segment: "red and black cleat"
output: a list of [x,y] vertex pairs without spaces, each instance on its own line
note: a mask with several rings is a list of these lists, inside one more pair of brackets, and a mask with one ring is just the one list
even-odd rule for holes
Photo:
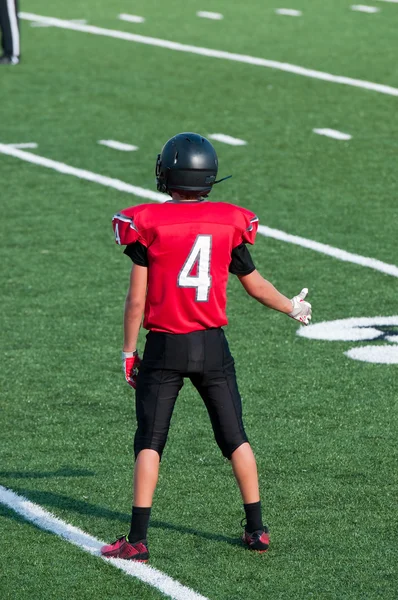
[[258,530],[251,533],[245,531],[242,537],[242,541],[248,548],[250,550],[256,551],[260,553],[263,553],[267,551],[270,543],[270,537],[268,528],[264,526],[264,529]]
[[101,549],[101,555],[108,558],[118,558],[128,560],[132,560],[146,563],[149,558],[149,553],[146,540],[139,541],[133,544],[128,542],[126,536],[122,536],[110,545],[104,545]]

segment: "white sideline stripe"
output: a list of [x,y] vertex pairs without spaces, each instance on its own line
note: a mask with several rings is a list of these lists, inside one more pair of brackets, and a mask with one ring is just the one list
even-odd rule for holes
[[398,3],[398,0],[375,0],[377,1],[381,1],[391,3]]
[[292,9],[279,8],[281,9],[275,9],[275,13],[277,14],[289,16],[302,16],[302,11],[298,10]]
[[265,236],[289,243],[295,244],[335,258],[342,261],[349,262],[373,269],[393,276],[398,278],[398,266],[391,264],[385,263],[380,260],[348,252],[328,245],[304,238],[286,233],[277,229],[273,229],[263,225],[259,225],[258,232]]
[[14,144],[8,144],[9,147],[17,148],[22,149],[29,148],[34,149],[38,147],[38,144],[36,143],[18,143]]
[[205,11],[198,11],[196,14],[197,16],[201,18],[205,18],[213,20],[221,20],[223,19],[223,15],[220,13]]
[[244,55],[183,44],[176,42],[149,37],[122,31],[106,29],[88,25],[82,25],[55,18],[36,15],[31,13],[22,12],[18,14],[22,20],[47,22],[56,27],[119,39],[168,49],[248,64],[260,66],[292,73],[303,76],[345,85],[356,87],[394,96],[398,96],[398,89],[390,86],[328,73],[302,67],[297,65]]
[[[27,152],[12,148],[4,144],[0,144],[0,153],[10,155],[25,161],[52,169],[61,173],[77,177],[141,197],[147,199],[163,202],[168,199],[166,195],[142,188],[131,185],[119,180],[111,178],[80,169]],[[349,262],[370,268],[393,276],[398,278],[398,267],[394,265],[383,262],[379,260],[355,254],[318,242],[283,232],[260,224],[258,230],[261,235],[301,246],[346,262]]]
[[352,135],[344,133],[337,130],[331,129],[325,128],[327,129],[313,129],[313,132],[319,135],[321,135],[325,136],[339,140],[348,140],[352,139]]
[[123,192],[126,192],[136,196],[160,202],[164,202],[166,198],[163,194],[151,191],[140,187],[134,186],[120,180],[108,177],[85,170],[73,167],[61,162],[56,161],[34,154],[17,149],[4,144],[0,144],[0,154],[4,154],[18,158],[22,160],[54,170],[67,175],[71,175],[82,179],[100,184],[104,186],[113,188]]
[[216,133],[214,134],[209,134],[208,136],[210,139],[218,141],[222,143],[228,144],[234,146],[238,146],[247,145],[247,142],[244,140],[220,133]]
[[375,7],[364,5],[352,5],[351,8],[354,11],[362,12],[367,13],[376,13],[380,11],[381,10],[377,7]]
[[128,14],[126,14],[122,13],[124,14],[119,14],[118,17],[121,20],[128,22],[137,23],[141,23],[145,22],[145,18],[140,16]]
[[11,32],[12,42],[12,49],[13,57],[20,57],[20,38],[17,17],[15,0],[7,0],[7,10],[9,18]]
[[98,144],[114,149],[127,152],[136,151],[140,148],[137,146],[119,142],[114,140],[100,140],[99,139]]
[[12,491],[0,485],[0,503],[6,506],[41,529],[55,534],[92,555],[97,556],[109,564],[142,581],[157,589],[174,600],[208,600],[207,598],[197,593],[190,588],[183,585],[161,571],[142,563],[136,563],[119,559],[106,559],[100,555],[100,548],[104,543],[74,526],[63,521],[44,509],[39,505],[29,501],[26,497],[21,496]]

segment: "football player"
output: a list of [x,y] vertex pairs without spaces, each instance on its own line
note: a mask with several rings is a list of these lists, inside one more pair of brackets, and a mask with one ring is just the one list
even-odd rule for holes
[[[146,562],[149,558],[147,534],[153,496],[158,478],[159,466],[176,400],[185,378],[189,378],[203,399],[209,415],[216,441],[223,455],[229,459],[242,497],[246,520],[243,542],[251,550],[265,552],[269,545],[269,530],[263,525],[256,462],[243,425],[241,400],[236,379],[234,364],[223,329],[226,324],[226,287],[229,273],[235,274],[248,294],[264,305],[281,312],[307,325],[311,318],[311,305],[305,301],[307,288],[291,300],[283,295],[256,270],[247,246],[254,243],[258,225],[258,217],[247,209],[223,202],[209,202],[207,198],[217,181],[218,161],[215,149],[205,137],[193,133],[180,133],[166,143],[156,162],[157,189],[172,197],[163,204],[145,204],[125,209],[113,216],[113,226],[117,243],[126,246],[125,252],[133,262],[124,313],[124,343],[122,355],[125,378],[129,385],[136,389],[136,409],[137,427],[134,443],[135,458],[133,503],[130,533],[101,548],[103,556]],[[149,330],[142,361],[137,353],[137,340],[143,315],[145,329]]]

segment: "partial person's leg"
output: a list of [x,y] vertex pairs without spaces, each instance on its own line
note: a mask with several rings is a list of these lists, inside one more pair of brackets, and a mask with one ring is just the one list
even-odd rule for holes
[[[230,353],[227,342],[222,331],[219,344],[214,344],[205,351],[207,356],[211,355],[216,352],[222,356],[222,368],[217,368],[217,356],[214,355],[213,364],[207,360],[205,372],[192,375],[191,380],[203,399],[210,417],[216,441],[225,457],[231,460],[233,471],[241,493],[246,517],[246,532],[257,532],[261,536],[264,531],[261,509],[256,461],[244,429],[242,417],[242,403],[237,384],[233,358]],[[255,544],[262,550],[268,548],[268,543],[263,545],[264,539],[261,544]]]
[[178,372],[162,370],[151,370],[142,365],[137,378],[136,401],[137,430],[134,442],[136,461],[134,473],[132,517],[129,534],[118,539],[110,545],[106,545],[101,548],[102,555],[109,557],[146,562],[149,558],[148,546],[146,540],[153,498],[157,483],[160,459],[166,442],[170,423],[176,399],[183,384],[183,378]]
[[[245,509],[249,506],[249,513],[252,505],[256,505],[255,525],[257,530],[262,527],[261,516],[261,509],[256,461],[244,429],[242,418],[241,400],[236,382],[234,367],[232,365],[222,373],[208,373],[204,375],[194,375],[190,379],[199,392],[205,403],[212,425],[216,441],[225,457],[231,460],[233,470],[242,498]],[[248,526],[252,526],[254,520],[250,517]]]
[[234,474],[238,484],[244,504],[260,502],[257,467],[255,458],[250,444],[247,442],[240,445],[232,454],[230,458]]
[[153,498],[157,483],[160,461],[167,437],[174,406],[179,392],[183,384],[183,377],[177,372],[173,371],[148,369],[143,366],[139,373],[137,380],[136,400],[137,431],[135,436],[134,447],[136,458],[134,473],[132,518],[128,541],[132,543],[146,538]]
[[0,25],[2,33],[2,47],[4,56],[18,62],[20,55],[20,38],[18,14],[18,5],[16,0],[0,0]]

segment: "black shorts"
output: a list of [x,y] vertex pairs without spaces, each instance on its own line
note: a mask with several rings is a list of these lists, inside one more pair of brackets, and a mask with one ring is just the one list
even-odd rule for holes
[[189,378],[200,394],[206,406],[212,425],[216,441],[225,457],[230,458],[235,449],[248,440],[243,425],[241,399],[237,385],[234,363],[223,329],[218,328],[182,334],[172,334],[157,332],[149,332],[142,362],[137,379],[136,402],[137,429],[134,443],[135,457],[142,449],[155,449],[161,457],[166,442],[174,406],[185,377]]

